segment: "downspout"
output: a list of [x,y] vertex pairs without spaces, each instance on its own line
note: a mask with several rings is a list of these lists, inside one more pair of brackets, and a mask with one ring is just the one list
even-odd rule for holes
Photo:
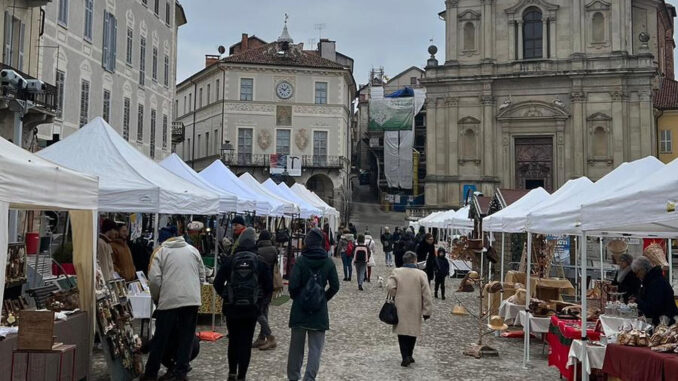
[[193,116],[192,133],[192,137],[191,160],[191,168],[195,168],[195,149],[196,141],[195,143],[196,131],[196,117],[197,95],[197,83],[192,80],[189,81],[194,85],[193,100]]
[[222,72],[223,76],[222,77],[222,84],[221,99],[222,105],[221,126],[221,135],[222,145],[224,144],[225,138],[224,131],[225,109],[225,75],[226,69],[220,64],[219,63],[219,67]]

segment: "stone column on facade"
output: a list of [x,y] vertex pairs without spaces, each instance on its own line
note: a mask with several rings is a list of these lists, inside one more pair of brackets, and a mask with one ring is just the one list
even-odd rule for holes
[[623,116],[623,102],[625,98],[625,94],[621,91],[615,91],[611,93],[612,103],[612,140],[613,166],[616,167],[624,162],[624,139]]
[[448,147],[446,146],[447,136],[449,133],[445,98],[439,97],[441,98],[436,98],[436,109],[437,111],[435,115],[436,133],[435,147],[436,163],[436,174],[445,174],[447,167],[447,151]]
[[[641,157],[645,157],[654,154],[656,150],[655,148],[656,144],[653,138],[655,129],[654,125],[655,123],[652,110],[653,105],[649,91],[641,91],[640,94],[640,149]],[[632,159],[638,159],[637,157]]]
[[523,24],[522,20],[518,20],[517,22],[518,26],[518,59],[521,60],[523,59]]
[[459,100],[455,97],[447,97],[448,115],[448,123],[446,127],[448,131],[447,151],[448,157],[447,175],[458,175],[458,157],[459,159],[458,150],[458,130],[459,110],[458,106]]
[[556,44],[557,44],[556,31],[557,33],[556,26],[556,17],[554,16],[550,16],[549,18],[550,38],[550,57],[555,60],[558,56],[557,52],[558,52]]
[[[426,132],[427,136],[426,143],[426,148],[427,158],[426,163],[427,177],[438,177],[436,161],[437,159],[436,148],[436,131],[444,127],[437,125],[436,115],[437,111],[435,98],[427,97],[426,102],[427,117]],[[427,181],[425,187],[425,196],[427,204],[437,205],[439,202],[437,198],[437,182]]]
[[508,25],[508,47],[509,61],[513,61],[516,57],[515,46],[516,37],[515,32],[515,21],[513,20],[509,20]]
[[493,0],[481,0],[483,5],[482,16],[483,44],[483,60],[490,60],[494,58],[492,50],[492,31],[494,28],[492,21],[492,6]]
[[481,98],[481,102],[483,110],[482,123],[482,129],[483,142],[481,150],[482,154],[483,172],[483,176],[494,176],[494,161],[496,148],[494,144],[494,108],[495,100],[492,95],[483,95]]
[[548,17],[543,17],[542,20],[542,57],[544,58],[548,58],[550,53],[549,50],[549,46],[548,31]]
[[585,152],[586,143],[585,138],[586,134],[584,133],[586,128],[585,117],[585,104],[586,94],[580,90],[572,91],[571,100],[573,110],[572,114],[573,122],[573,136],[574,144],[572,145],[574,162],[573,175],[576,177],[585,176]]
[[583,52],[582,33],[582,9],[583,9],[581,0],[572,0],[572,24],[571,35],[573,43],[573,53],[575,54]]
[[446,3],[446,62],[456,62],[458,59],[458,22],[457,18],[458,8],[458,0],[447,0]]
[[511,148],[511,137],[508,131],[509,130],[505,124],[507,122],[499,122],[498,127],[501,133],[502,139],[502,154],[500,162],[502,168],[502,172],[499,176],[501,180],[504,187],[509,188],[516,188],[515,184],[513,184],[514,178],[512,175],[512,169],[511,167],[514,162],[512,159]]
[[565,121],[561,120],[556,122],[557,127],[556,130],[555,142],[556,146],[556,172],[554,177],[553,175],[553,181],[552,188],[557,189],[565,183],[565,165],[566,161],[565,154]]
[[610,7],[611,11],[611,22],[608,22],[608,26],[610,27],[610,35],[612,46],[612,52],[620,51],[622,48],[622,29],[630,29],[632,24],[626,24],[628,25],[621,24],[623,20],[621,14],[622,1],[617,2],[619,3]]

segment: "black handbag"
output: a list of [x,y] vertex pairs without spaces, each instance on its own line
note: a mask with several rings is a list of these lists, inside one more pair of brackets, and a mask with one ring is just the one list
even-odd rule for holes
[[383,322],[387,324],[394,325],[398,324],[398,317],[397,310],[394,299],[392,297],[388,297],[383,305],[379,314],[379,319]]

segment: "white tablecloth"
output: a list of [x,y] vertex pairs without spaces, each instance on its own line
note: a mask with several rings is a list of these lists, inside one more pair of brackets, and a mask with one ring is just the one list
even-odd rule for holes
[[625,323],[630,323],[635,322],[635,324],[641,324],[643,325],[640,329],[650,326],[649,324],[640,322],[635,319],[625,318],[607,315],[602,315],[599,317],[605,336],[608,336],[616,334],[619,332],[621,326]]
[[127,295],[129,300],[132,308],[133,319],[150,319],[152,315],[153,309],[153,305],[150,294],[146,293],[135,295]]
[[605,357],[606,347],[604,346],[595,346],[588,344],[586,347],[586,355],[583,349],[584,347],[581,340],[573,340],[570,349],[568,357],[568,367],[575,365],[575,361],[584,362],[584,356],[587,356],[585,371],[589,374],[591,374],[591,369],[602,369]]
[[515,321],[518,316],[519,312],[524,312],[526,306],[522,305],[519,305],[511,303],[507,300],[504,300],[500,305],[499,314],[503,319],[506,324],[515,324]]
[[[550,317],[535,317],[530,314],[530,332],[535,333],[548,333],[550,324]],[[526,316],[526,311],[519,311],[517,317],[515,318],[514,325],[525,326]]]

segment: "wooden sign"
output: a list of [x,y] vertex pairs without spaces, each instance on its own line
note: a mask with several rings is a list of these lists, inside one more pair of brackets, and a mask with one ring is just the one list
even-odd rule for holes
[[54,312],[50,311],[21,311],[19,316],[18,349],[23,350],[51,351],[54,340]]

